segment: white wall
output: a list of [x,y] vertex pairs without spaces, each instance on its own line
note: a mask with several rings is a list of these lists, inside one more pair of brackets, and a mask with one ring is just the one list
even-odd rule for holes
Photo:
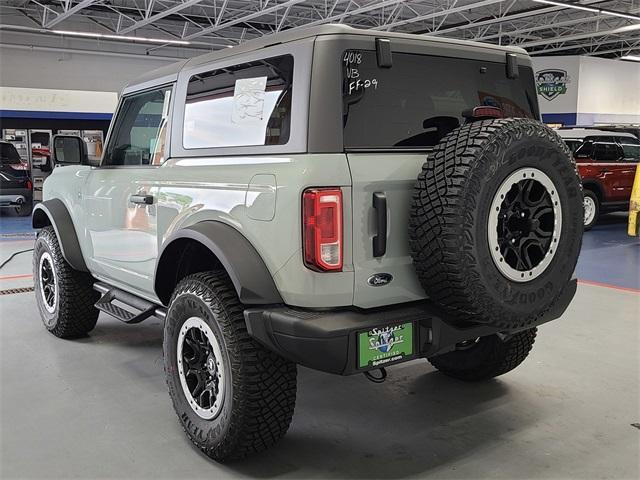
[[580,56],[566,56],[564,57],[532,57],[536,82],[539,73],[548,70],[559,70],[567,73],[566,93],[559,94],[553,98],[549,99],[539,94],[538,99],[542,114],[559,113],[575,113],[577,110],[580,73]]
[[0,47],[0,86],[11,87],[36,88],[93,91],[119,92],[123,86],[136,77],[153,69],[172,63],[172,60],[158,60],[140,56],[136,58],[31,50]]
[[619,123],[623,124],[640,123],[640,63],[583,56],[559,56],[555,57],[532,57],[536,80],[540,71],[551,69],[566,71],[569,79],[566,92],[550,99],[538,94],[538,98],[544,121],[589,126],[598,123]]
[[580,82],[577,111],[579,124],[608,123],[640,123],[640,63],[589,57],[581,57],[580,64]]
[[61,89],[44,89],[0,86],[0,111],[63,112],[86,113],[99,113],[112,114],[117,106],[118,96],[117,92],[110,92]]

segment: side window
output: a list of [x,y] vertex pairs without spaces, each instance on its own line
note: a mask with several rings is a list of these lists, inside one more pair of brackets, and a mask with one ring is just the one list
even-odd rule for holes
[[594,159],[597,161],[606,162],[619,160],[622,155],[620,148],[617,143],[611,142],[596,142],[594,145]]
[[164,160],[164,149],[168,120],[168,113],[170,101],[171,86],[159,89],[125,97],[118,112],[112,131],[112,135],[106,150],[103,165],[115,166],[130,165],[160,165]]
[[582,145],[582,141],[578,140],[570,139],[563,140],[567,146],[571,152],[571,153],[575,153],[578,148]]
[[593,158],[594,152],[594,145],[593,141],[589,140],[585,140],[580,146],[575,149],[574,156],[577,158]]
[[625,160],[640,161],[640,140],[630,137],[619,137],[619,141],[623,151],[623,156]]
[[282,145],[288,142],[290,133],[293,68],[293,58],[290,54],[202,73],[191,77],[188,85],[184,117],[183,146],[187,149],[241,146],[272,145]]

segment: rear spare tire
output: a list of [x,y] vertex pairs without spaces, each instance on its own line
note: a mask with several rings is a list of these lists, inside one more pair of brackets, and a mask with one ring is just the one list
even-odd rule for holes
[[569,151],[558,135],[537,121],[526,119],[495,119],[467,124],[453,131],[438,144],[425,163],[415,186],[410,213],[410,247],[419,280],[428,295],[445,310],[454,321],[487,323],[503,329],[523,328],[532,324],[554,304],[571,278],[580,252],[583,227],[583,199],[581,182]]

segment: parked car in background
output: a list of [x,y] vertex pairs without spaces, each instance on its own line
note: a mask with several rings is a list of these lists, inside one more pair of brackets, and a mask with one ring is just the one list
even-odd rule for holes
[[33,185],[28,166],[23,163],[14,145],[8,142],[0,141],[0,207],[13,209],[19,215],[23,216],[30,215],[32,210],[33,190]]
[[32,166],[39,168],[43,172],[49,172],[52,170],[51,157],[50,150],[48,146],[46,147],[36,148],[32,148]]
[[606,212],[627,210],[637,166],[640,161],[640,142],[637,137],[629,133],[604,131],[592,129],[573,129],[557,131],[573,152],[584,187],[584,227],[587,231],[596,223],[600,214]]
[[599,136],[608,137],[614,137],[618,135],[617,133],[609,131],[590,128],[573,128],[569,129],[559,129],[557,132],[570,149],[572,154],[582,145],[587,137]]

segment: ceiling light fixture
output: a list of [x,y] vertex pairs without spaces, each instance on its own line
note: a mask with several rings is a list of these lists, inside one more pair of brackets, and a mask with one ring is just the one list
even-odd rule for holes
[[575,3],[571,3],[552,0],[533,0],[535,2],[567,8],[569,8],[591,12],[601,14],[636,20],[640,21],[640,16],[623,12],[599,8]]
[[164,39],[143,37],[118,35],[114,34],[106,34],[89,32],[85,32],[61,30],[52,30],[53,33],[61,35],[73,36],[91,38],[115,40],[128,41],[137,41],[151,43],[178,45],[188,45],[192,43],[190,41],[182,40]]
[[621,60],[625,60],[632,61],[640,62],[640,55],[625,55],[620,58]]

